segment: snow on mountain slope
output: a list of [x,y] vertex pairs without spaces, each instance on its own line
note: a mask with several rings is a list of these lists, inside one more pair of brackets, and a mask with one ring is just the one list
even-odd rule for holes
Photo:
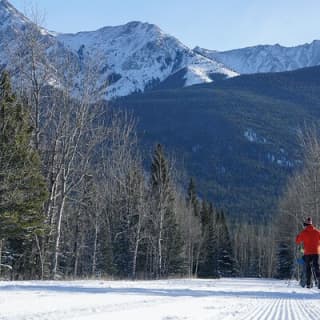
[[[54,35],[43,28],[36,25],[18,11],[6,0],[0,0],[0,70],[5,68],[9,69],[14,80],[23,81],[26,86],[31,82],[27,74],[31,75],[31,66],[30,62],[32,58],[37,56],[37,70],[38,78],[42,77],[44,82],[51,85],[57,85],[60,81],[59,76],[57,71],[62,57],[69,56],[69,60],[73,55],[73,63],[78,64],[77,57],[69,51],[58,41]],[[24,73],[24,79],[20,76]]]
[[185,86],[188,86],[196,84],[212,82],[212,78],[211,78],[213,74],[219,74],[226,78],[236,77],[239,74],[227,68],[222,64],[217,62],[213,59],[205,59],[200,55],[194,55],[191,60],[186,67],[187,68],[187,72],[185,76]]
[[17,53],[13,50],[22,45],[18,42],[32,33],[33,38],[39,37],[41,40],[41,45],[46,49],[51,48],[51,52],[53,46],[58,46],[58,42],[53,35],[54,34],[49,32],[45,29],[37,26],[17,10],[6,0],[0,0],[0,54],[2,59],[7,58],[8,61],[9,50],[12,49],[12,54]]
[[[188,86],[201,83],[211,82],[217,79],[228,78],[247,73],[286,71],[320,64],[320,41],[315,41],[309,44],[288,48],[279,45],[271,46],[258,46],[222,52],[212,51],[199,48],[191,50],[174,37],[165,33],[158,27],[152,24],[139,22],[131,22],[121,26],[111,27],[105,27],[95,31],[72,34],[56,34],[36,26],[22,14],[15,9],[7,0],[0,0],[0,69],[7,67],[12,70],[17,69],[17,51],[23,52],[21,42],[25,35],[36,29],[43,49],[46,53],[46,66],[42,70],[50,74],[46,77],[49,84],[53,83],[57,85],[61,83],[61,63],[66,56],[73,61],[75,73],[75,87],[80,88],[81,80],[86,77],[86,73],[93,65],[97,67],[96,84],[105,99],[109,99],[130,94],[136,92],[142,92],[168,80],[167,85],[172,82],[168,79],[174,79],[181,86]],[[25,50],[25,57],[19,56],[21,64],[26,65],[28,50]]]
[[209,280],[191,279],[151,281],[92,281],[56,282],[45,281],[13,282],[0,282],[0,320],[34,320],[45,319],[49,320],[60,319],[95,320],[116,319],[162,320],[166,319],[185,320],[197,319],[252,320],[318,320],[320,312],[319,295],[319,289],[308,289],[299,287],[296,281],[289,282],[267,279],[232,279]]
[[56,38],[78,54],[80,59],[83,54],[87,54],[92,60],[100,62],[100,82],[109,80],[110,84],[107,90],[107,96],[112,98],[118,96],[124,96],[137,91],[143,91],[147,88],[161,82],[176,72],[184,68],[188,69],[185,80],[185,85],[189,85],[206,82],[211,82],[210,73],[217,73],[222,74],[228,77],[236,76],[237,74],[218,63],[195,53],[173,37],[164,33],[160,28],[152,24],[137,22],[131,22],[125,25],[113,27],[107,27],[91,32],[83,32],[76,34],[60,34]]
[[5,66],[9,63],[10,49],[13,50],[17,48],[15,41],[17,37],[22,31],[24,27],[29,21],[22,15],[13,7],[5,0],[0,0],[0,67]]
[[19,63],[26,66],[30,49],[23,50],[23,43],[29,34],[36,35],[37,42],[41,44],[41,50],[46,53],[46,64],[42,71],[44,73],[48,72],[49,76],[45,75],[49,84],[60,85],[64,73],[61,69],[61,64],[66,56],[73,61],[75,87],[80,88],[81,79],[86,78],[86,72],[94,66],[97,70],[95,75],[96,85],[106,99],[127,95],[136,92],[142,92],[146,89],[156,85],[185,67],[188,71],[185,75],[184,84],[189,85],[212,81],[211,74],[219,74],[229,78],[238,74],[228,69],[219,63],[196,53],[171,36],[166,34],[156,26],[148,23],[132,22],[122,26],[112,27],[107,27],[91,32],[82,32],[75,34],[55,34],[33,24],[30,20],[20,13],[6,0],[0,0],[0,69],[6,67],[10,69],[13,75],[19,73],[17,65],[17,58],[21,59]]
[[204,56],[217,61],[223,64],[227,67],[241,74],[248,74],[266,72],[274,72],[289,71],[301,68],[320,65],[320,40],[316,40],[309,44],[300,45],[295,47],[285,47],[278,44],[274,45],[262,45],[227,51],[222,52],[195,47],[194,51]]
[[30,21],[17,10],[6,0],[0,0],[0,14],[1,28],[9,28],[11,27],[16,28],[20,28],[27,23]]

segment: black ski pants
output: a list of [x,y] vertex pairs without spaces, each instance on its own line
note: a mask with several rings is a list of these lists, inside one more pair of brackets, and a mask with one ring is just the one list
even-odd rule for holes
[[318,285],[319,287],[320,273],[319,258],[319,254],[312,254],[310,255],[306,255],[305,254],[304,259],[306,266],[306,282],[307,286],[310,286],[311,284],[312,269],[310,268],[313,268],[315,275],[317,279]]

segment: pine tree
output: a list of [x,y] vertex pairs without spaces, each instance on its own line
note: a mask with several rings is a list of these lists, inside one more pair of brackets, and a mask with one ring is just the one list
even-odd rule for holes
[[202,257],[201,262],[199,268],[199,276],[207,278],[215,278],[219,277],[218,268],[218,236],[217,232],[215,212],[212,204],[207,205],[204,201],[201,212],[203,224],[204,240],[202,251]]
[[200,214],[199,205],[199,201],[197,196],[195,183],[193,178],[191,178],[189,184],[187,194],[187,203],[192,207],[194,216],[198,217]]
[[217,218],[216,222],[218,230],[218,271],[221,276],[235,276],[238,274],[238,270],[237,263],[235,257],[231,240],[228,226],[226,222],[225,215],[223,210],[217,213]]
[[206,201],[202,201],[202,203],[200,213],[201,223],[202,229],[202,233],[205,233],[206,229],[209,224],[211,220],[210,209],[210,203],[209,205]]
[[[24,264],[24,269],[28,263],[34,263],[26,258],[27,252],[26,247],[30,246],[30,242],[43,231],[44,225],[44,219],[42,211],[42,207],[46,197],[46,191],[45,182],[40,170],[40,161],[39,156],[35,150],[31,147],[31,141],[32,129],[29,122],[29,117],[27,111],[19,101],[11,89],[10,78],[8,73],[4,72],[1,77],[0,82],[0,218],[1,222],[0,227],[0,239],[5,239],[9,248],[11,245],[13,252],[13,256],[19,256],[19,261]],[[20,258],[24,255],[24,259]]]
[[281,279],[290,279],[292,276],[294,265],[294,253],[292,244],[283,241],[279,244],[278,251],[278,265],[277,269],[278,277]]
[[155,234],[156,260],[156,269],[155,271],[156,277],[160,277],[168,275],[170,273],[175,273],[177,267],[182,264],[181,254],[182,244],[180,232],[176,220],[174,208],[174,201],[175,201],[168,163],[166,159],[161,145],[158,144],[154,153],[151,169],[151,175],[152,211],[152,216]]

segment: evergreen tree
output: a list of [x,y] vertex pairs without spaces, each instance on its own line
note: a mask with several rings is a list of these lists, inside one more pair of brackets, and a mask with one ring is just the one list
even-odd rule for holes
[[279,244],[278,251],[278,265],[277,269],[278,277],[281,279],[290,279],[292,276],[294,265],[294,253],[292,248],[293,248],[292,244],[283,241]]
[[151,190],[152,206],[152,217],[155,234],[154,239],[156,250],[156,269],[155,271],[156,277],[160,277],[165,276],[176,271],[177,267],[182,264],[181,252],[182,250],[182,244],[180,232],[176,219],[174,207],[174,191],[172,185],[169,167],[163,151],[162,147],[159,143],[155,150],[151,167],[151,182],[152,186]]
[[212,204],[207,205],[204,201],[203,203],[201,213],[203,223],[204,241],[202,249],[202,257],[201,262],[199,268],[199,276],[209,278],[215,278],[219,277],[218,268],[218,242],[215,213]]
[[228,227],[226,222],[225,215],[223,210],[217,213],[217,218],[216,222],[218,230],[218,271],[221,276],[236,276],[238,273],[237,263],[235,257]]
[[195,183],[193,179],[194,178],[191,178],[189,184],[187,194],[187,203],[192,207],[194,216],[198,217],[200,214],[199,205],[199,201],[197,196]]
[[112,245],[113,250],[114,264],[116,275],[122,278],[125,277],[125,278],[130,276],[132,272],[131,258],[129,238],[129,232],[128,227],[125,220],[128,219],[124,219],[117,224],[117,229],[113,230],[116,236],[114,238],[113,247]]
[[[45,182],[40,170],[40,161],[39,156],[36,151],[32,148],[31,143],[32,128],[30,126],[28,113],[12,91],[8,73],[4,72],[1,76],[0,83],[0,218],[1,222],[0,227],[0,239],[6,239],[8,249],[13,251],[11,256],[18,257],[14,262],[16,269],[20,268],[22,263],[25,270],[28,263],[35,264],[25,256],[29,253],[26,247],[30,248],[30,243],[34,238],[35,235],[39,235],[44,229],[44,219],[42,211],[42,207],[46,197],[46,191]],[[19,259],[20,267],[16,266]]]

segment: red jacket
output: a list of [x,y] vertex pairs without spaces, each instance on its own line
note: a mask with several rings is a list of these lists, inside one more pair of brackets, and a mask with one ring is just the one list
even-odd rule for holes
[[320,231],[313,226],[309,225],[301,232],[300,232],[296,238],[296,243],[298,244],[303,243],[304,247],[304,254],[307,255],[316,254],[320,254]]

